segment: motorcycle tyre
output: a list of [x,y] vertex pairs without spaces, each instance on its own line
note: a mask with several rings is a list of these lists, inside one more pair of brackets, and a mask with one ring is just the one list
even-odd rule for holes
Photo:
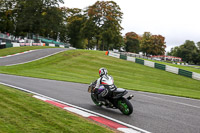
[[92,100],[95,104],[96,105],[100,107],[102,106],[102,103],[97,100],[96,99],[92,93],[91,94],[91,98]]
[[[128,99],[122,97],[122,98],[118,100],[118,107],[121,112],[125,115],[129,115],[132,114],[133,110],[132,104],[130,103]],[[126,110],[127,109],[129,110]]]

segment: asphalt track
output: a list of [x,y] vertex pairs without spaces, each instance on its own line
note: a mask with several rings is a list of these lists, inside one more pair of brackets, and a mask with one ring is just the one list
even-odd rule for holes
[[[115,110],[106,108],[101,108],[94,105],[90,98],[90,95],[87,91],[88,84],[83,84],[67,82],[51,80],[9,75],[0,74],[0,82],[1,82],[19,87],[54,98],[58,100],[72,104],[108,116],[126,123],[143,129],[155,133],[200,133],[200,100],[163,95],[143,92],[133,91],[129,91],[128,95],[129,94],[134,94],[135,97],[131,101],[133,108],[133,114],[129,116],[122,115],[119,110]],[[17,55],[17,56],[3,58],[4,60],[0,59],[0,66],[4,61],[4,65],[16,64],[26,62],[44,57],[68,49],[56,48],[51,49],[37,50],[28,54]],[[16,62],[19,58],[20,62]],[[27,55],[29,57],[23,57]]]
[[1,82],[19,87],[38,93],[69,103],[83,108],[91,110],[95,112],[100,113],[118,120],[154,133],[200,133],[200,100],[191,99],[157,94],[147,93],[143,92],[129,91],[129,94],[134,94],[135,96],[131,102],[134,108],[133,114],[129,116],[122,115],[119,110],[115,110],[106,108],[101,108],[94,105],[90,98],[90,94],[87,91],[88,84],[83,84],[67,82],[51,80],[26,77],[17,76],[11,75],[0,74],[0,82]]
[[64,51],[68,50],[69,49],[61,48],[46,48],[48,49],[43,49],[35,50],[32,52],[30,52],[14,56],[7,57],[3,58],[0,58],[0,66],[5,66],[18,64],[22,64],[26,62],[30,62],[31,61],[40,59],[54,54]]

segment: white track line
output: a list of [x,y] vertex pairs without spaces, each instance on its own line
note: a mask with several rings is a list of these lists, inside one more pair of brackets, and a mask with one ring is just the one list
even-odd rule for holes
[[[156,99],[162,100],[168,102],[174,103],[182,105],[191,107],[200,109],[200,106],[197,106],[193,105],[180,102],[178,102],[174,101],[161,98],[155,97],[156,96],[151,96],[144,94],[139,94],[141,95],[145,95],[143,96],[150,97]],[[200,101],[200,100],[199,99],[199,101]]]
[[27,51],[26,51],[14,54],[10,55],[8,55],[0,57],[0,59],[11,57],[18,55],[23,55],[21,54],[29,53],[37,50],[29,50]]
[[[27,92],[41,97],[45,99],[47,99],[61,103],[75,108],[78,109],[79,109],[88,113],[90,113],[94,115],[100,116],[107,119],[115,122],[128,127],[133,129],[137,131],[132,132],[132,133],[136,132],[135,133],[139,131],[139,132],[146,133],[150,133],[150,132],[137,127],[131,125],[120,121],[110,117],[104,115],[96,112],[85,109],[81,107],[79,107],[75,105],[70,104],[56,99],[43,95],[32,91],[30,91],[26,89],[19,87],[8,84],[1,82],[0,83],[0,84],[14,88],[18,89],[19,90]],[[129,132],[128,130],[132,130],[131,129],[121,129],[121,131],[127,130],[127,131],[126,133],[130,133]]]
[[57,52],[43,57],[29,61],[20,63],[13,64],[7,65],[5,66],[11,66],[16,65],[23,64],[35,61],[48,57],[56,54],[67,50],[63,50],[58,52]]

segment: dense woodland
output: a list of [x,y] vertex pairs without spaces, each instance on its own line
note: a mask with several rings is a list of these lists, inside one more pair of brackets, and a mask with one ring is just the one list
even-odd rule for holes
[[[165,47],[166,49],[165,38],[161,35],[154,35],[149,32],[144,32],[143,36],[133,32],[127,32],[123,37],[121,31],[124,29],[121,25],[123,14],[119,6],[116,2],[112,1],[98,1],[91,5],[83,9],[74,8],[60,7],[61,2],[63,4],[63,0],[0,0],[0,32],[7,33],[17,36],[37,35],[52,38],[59,41],[66,43],[70,43],[74,47],[83,49],[90,48],[95,48],[99,50],[122,49],[128,52],[133,52],[135,53],[142,52],[146,55],[161,55],[165,54]],[[183,47],[191,52],[186,45],[188,44],[187,40],[185,45],[173,49],[167,54],[182,57],[186,61],[193,59],[194,55],[196,60],[191,62],[197,63],[200,62],[197,53],[199,56],[199,47],[193,44],[195,47],[193,51],[192,55],[185,55],[185,51],[180,52]]]

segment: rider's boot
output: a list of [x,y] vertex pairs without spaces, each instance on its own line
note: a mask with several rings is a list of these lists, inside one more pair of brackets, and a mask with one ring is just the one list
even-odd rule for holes
[[103,95],[99,94],[98,96],[98,100],[102,103],[107,107],[109,104],[108,105],[109,101],[108,100],[101,96]]
[[94,96],[97,101],[98,99],[98,88],[95,88],[94,92]]

